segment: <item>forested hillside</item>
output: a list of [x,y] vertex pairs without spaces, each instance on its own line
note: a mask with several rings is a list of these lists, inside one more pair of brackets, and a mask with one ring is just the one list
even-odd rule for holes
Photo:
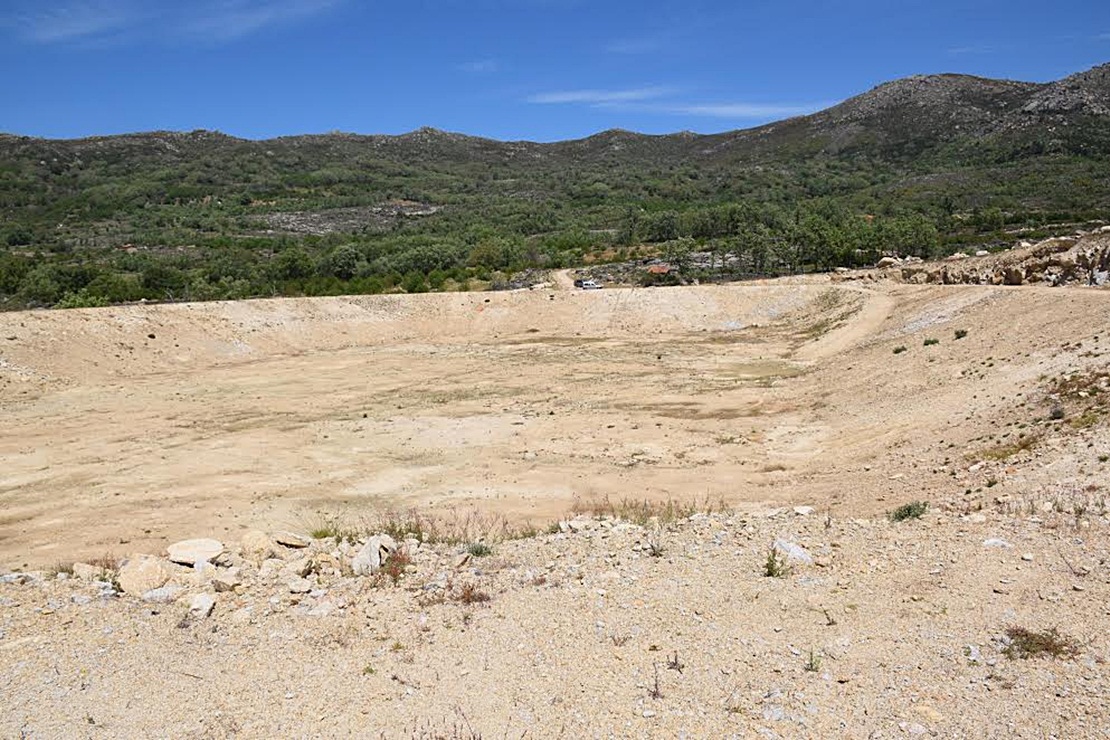
[[953,75],[914,77],[892,82],[815,115],[725,134],[650,136],[612,130],[582,140],[556,143],[500,142],[425,129],[397,137],[332,134],[248,142],[212,132],[152,133],[68,141],[0,136],[0,307],[73,306],[137,300],[197,300],[259,296],[471,289],[487,285],[502,272],[650,255],[675,256],[695,249],[735,255],[728,269],[739,275],[774,274],[868,264],[884,251],[933,256],[975,244],[1008,243],[1019,230],[1110,218],[1110,64],[1047,85]]

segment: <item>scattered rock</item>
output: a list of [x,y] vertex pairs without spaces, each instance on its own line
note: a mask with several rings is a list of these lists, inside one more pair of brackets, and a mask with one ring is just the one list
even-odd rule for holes
[[274,541],[265,533],[258,530],[250,530],[241,537],[240,546],[243,557],[250,559],[257,563],[273,557],[276,553]]
[[105,574],[102,568],[85,563],[78,562],[73,564],[72,568],[74,576],[80,580],[89,581],[99,580]]
[[242,584],[242,579],[237,568],[233,568],[225,571],[218,572],[211,582],[212,586],[216,592],[229,592],[233,591]]
[[1004,539],[996,538],[989,538],[983,542],[983,547],[998,548],[1002,548],[1007,549],[1013,546]]
[[125,593],[138,596],[162,586],[170,580],[173,575],[172,565],[161,558],[147,555],[137,555],[124,562],[120,569],[116,579],[121,589]]
[[274,533],[273,538],[274,542],[285,547],[300,549],[308,547],[311,543],[311,539],[302,535],[287,531],[281,531]]
[[789,561],[800,562],[806,564],[813,564],[813,557],[802,547],[794,543],[781,539],[776,539],[773,546],[777,550],[785,556]]
[[794,513],[799,516],[807,516],[813,514],[815,510],[815,508],[811,506],[797,506],[792,509]]
[[186,590],[180,586],[172,584],[167,585],[144,592],[141,597],[143,601],[150,603],[167,604],[174,602]]
[[216,604],[216,599],[211,595],[207,593],[201,593],[193,597],[190,604],[189,613],[191,617],[200,619],[207,618],[213,611]]
[[314,589],[312,583],[305,578],[301,577],[296,577],[289,580],[287,584],[287,587],[290,593],[299,594],[308,593]]
[[211,561],[223,553],[224,547],[222,543],[213,539],[202,538],[181,541],[167,546],[169,560],[176,563],[192,566],[198,563]]
[[386,558],[396,550],[396,542],[388,535],[378,535],[371,538],[354,557],[351,562],[351,566],[355,575],[364,576],[377,572]]

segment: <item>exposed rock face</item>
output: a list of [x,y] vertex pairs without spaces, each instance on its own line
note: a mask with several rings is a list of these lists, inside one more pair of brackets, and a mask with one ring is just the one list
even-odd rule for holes
[[1006,252],[965,258],[960,260],[901,267],[896,274],[905,282],[920,283],[1000,285],[1014,286],[1027,284],[1056,286],[1061,285],[1083,285],[1100,286],[1110,283],[1110,234],[1099,232],[1078,237],[1051,238],[1030,246],[1020,246]]

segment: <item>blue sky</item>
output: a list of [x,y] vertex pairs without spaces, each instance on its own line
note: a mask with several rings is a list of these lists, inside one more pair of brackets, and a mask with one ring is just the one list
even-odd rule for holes
[[915,73],[955,72],[1045,82],[1110,60],[1110,3],[1105,0],[735,0],[408,0],[0,0],[0,132],[64,138],[157,129],[210,129],[250,138],[340,130],[361,133],[399,133],[425,126],[502,139],[552,140],[581,137],[612,127],[655,133],[689,130],[709,132],[743,128],[825,107],[887,80]]

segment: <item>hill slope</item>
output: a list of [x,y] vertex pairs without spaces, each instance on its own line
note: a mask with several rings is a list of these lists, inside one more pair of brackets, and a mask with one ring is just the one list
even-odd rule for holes
[[[650,136],[617,130],[559,143],[501,142],[424,128],[398,137],[331,134],[249,142],[209,131],[148,133],[65,141],[0,136],[0,241],[12,249],[0,257],[0,306],[49,305],[70,293],[117,300],[224,297],[280,293],[361,292],[394,289],[407,273],[453,272],[453,286],[486,279],[485,269],[578,263],[591,254],[690,237],[715,249],[767,252],[771,257],[748,258],[751,272],[766,273],[857,264],[885,248],[924,254],[943,253],[950,245],[1003,238],[1000,229],[1105,216],[1110,206],[1110,64],[1048,84],[1001,81],[958,75],[916,76],[888,83],[819,113],[723,134]],[[306,213],[325,213],[308,233],[288,228]],[[411,278],[411,288],[443,286],[443,276]],[[138,251],[125,259],[111,250],[125,244]],[[287,263],[274,265],[275,255],[292,247]],[[892,221],[859,224],[861,213]],[[355,252],[337,257],[333,250],[345,244]]]

